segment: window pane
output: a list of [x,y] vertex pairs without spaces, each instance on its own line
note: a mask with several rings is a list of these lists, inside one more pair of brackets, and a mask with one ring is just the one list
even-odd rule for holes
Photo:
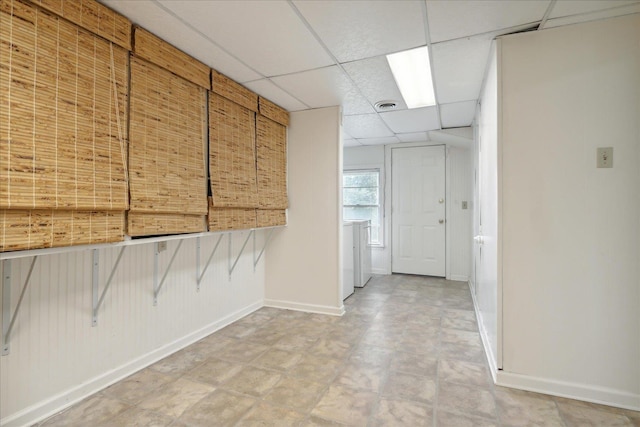
[[378,205],[378,188],[343,188],[343,205]]
[[344,172],[343,177],[343,187],[378,187],[378,171],[364,171],[362,172]]

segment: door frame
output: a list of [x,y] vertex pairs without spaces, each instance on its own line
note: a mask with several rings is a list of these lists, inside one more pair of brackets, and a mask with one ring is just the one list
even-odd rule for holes
[[385,145],[385,206],[384,210],[385,222],[388,232],[385,238],[388,239],[389,254],[385,268],[391,275],[392,271],[392,253],[393,249],[392,244],[392,186],[391,182],[392,176],[392,150],[396,149],[420,147],[444,146],[445,156],[445,279],[450,281],[450,262],[451,256],[450,252],[451,248],[450,239],[450,223],[448,219],[448,215],[451,211],[450,184],[450,178],[449,174],[451,170],[450,165],[449,148],[444,142],[425,142],[403,143],[400,146],[396,145]]

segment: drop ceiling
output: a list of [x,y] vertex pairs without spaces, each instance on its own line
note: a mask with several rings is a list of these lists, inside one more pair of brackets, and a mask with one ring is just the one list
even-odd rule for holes
[[[504,0],[490,1],[370,0],[99,0],[187,53],[290,111],[297,111],[337,105],[342,106],[345,146],[388,144],[446,138],[468,137],[471,133],[455,131],[471,125],[485,70],[492,40],[497,36],[530,29],[538,31],[560,26],[640,12],[640,1],[594,0]],[[437,106],[410,110],[406,108],[384,55],[425,45],[429,45]],[[399,105],[395,111],[377,112],[373,105],[380,100],[394,100]]]

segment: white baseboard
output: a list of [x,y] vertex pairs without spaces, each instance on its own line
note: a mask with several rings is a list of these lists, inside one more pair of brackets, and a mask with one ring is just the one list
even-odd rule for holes
[[325,314],[337,316],[341,316],[345,314],[344,306],[336,307],[320,305],[300,303],[288,301],[279,300],[265,299],[264,306],[269,307],[293,310],[314,313]]
[[447,280],[457,281],[468,282],[469,280],[468,276],[462,275],[451,275],[449,279]]
[[65,391],[59,394],[30,406],[18,412],[0,420],[0,427],[15,427],[28,426],[45,419],[58,412],[113,384],[150,365],[174,353],[249,314],[263,307],[262,300],[252,304],[166,345],[141,356],[99,376],[95,377],[80,385]]
[[640,394],[634,394],[612,389],[585,384],[559,381],[553,379],[536,377],[507,372],[502,370],[497,373],[497,385],[557,396],[633,410],[640,411]]
[[372,274],[381,275],[387,275],[391,273],[385,269],[381,269],[373,268],[372,270]]
[[486,330],[482,321],[482,317],[480,312],[474,291],[470,280],[467,280],[472,298],[477,321],[482,343],[485,351],[485,355],[489,366],[490,373],[495,384],[497,381],[497,373],[498,371],[496,361],[497,360],[493,352]]

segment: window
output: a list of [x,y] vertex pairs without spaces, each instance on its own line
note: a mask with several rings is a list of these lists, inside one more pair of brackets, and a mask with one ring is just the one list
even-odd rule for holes
[[382,236],[382,211],[380,185],[380,169],[369,169],[365,170],[346,170],[343,174],[343,216],[345,220],[371,220],[371,245],[382,245],[383,241]]

